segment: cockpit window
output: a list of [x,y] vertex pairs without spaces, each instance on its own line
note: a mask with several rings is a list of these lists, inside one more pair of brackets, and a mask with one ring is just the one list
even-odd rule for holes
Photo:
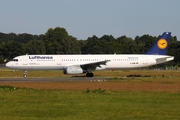
[[13,61],[18,62],[18,59],[13,59]]

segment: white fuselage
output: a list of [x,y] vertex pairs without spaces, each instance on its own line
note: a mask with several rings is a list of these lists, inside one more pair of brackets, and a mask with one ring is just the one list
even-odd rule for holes
[[154,65],[162,63],[173,60],[174,58],[175,57],[164,55],[139,55],[125,54],[121,55],[119,54],[109,55],[105,54],[107,55],[24,55],[16,57],[11,61],[6,64],[7,67],[12,69],[19,70],[62,70],[69,66],[78,65],[80,65],[79,66],[84,64],[95,63],[99,61],[104,61],[108,60],[108,62],[106,64],[102,65],[99,66],[101,67],[96,67],[95,71],[96,70],[100,70],[107,69],[113,70],[120,69],[132,69],[145,67]]

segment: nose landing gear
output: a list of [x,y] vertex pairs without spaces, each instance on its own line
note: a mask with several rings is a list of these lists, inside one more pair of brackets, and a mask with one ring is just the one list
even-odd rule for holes
[[23,76],[25,79],[27,76],[27,71],[25,69]]

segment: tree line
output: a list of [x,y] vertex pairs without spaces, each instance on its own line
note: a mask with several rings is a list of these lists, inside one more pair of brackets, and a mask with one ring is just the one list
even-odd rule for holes
[[[10,34],[1,33],[0,31],[0,63],[3,64],[5,59],[8,60],[12,59],[14,57],[25,54],[115,54],[113,53],[120,54],[142,54],[146,53],[155,42],[158,38],[160,36],[153,36],[146,34],[141,36],[137,36],[133,39],[129,37],[125,36],[126,35],[116,38],[115,38],[111,35],[104,35],[100,38],[95,35],[91,37],[89,37],[85,40],[79,40],[73,36],[69,35],[65,28],[57,27],[55,28],[49,28],[45,34],[35,35],[25,33],[21,34],[9,33]],[[177,65],[180,60],[180,55],[178,54],[180,51],[180,41],[178,41],[176,36],[171,36],[170,44],[168,50],[168,55],[176,56],[175,57],[174,61],[171,62],[171,65]]]

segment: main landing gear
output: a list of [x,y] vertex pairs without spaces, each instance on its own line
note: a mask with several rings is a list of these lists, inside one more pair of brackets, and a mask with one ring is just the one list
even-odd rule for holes
[[94,74],[90,72],[91,73],[86,73],[86,77],[93,77],[94,75]]
[[25,79],[27,76],[27,71],[25,69],[23,76]]

